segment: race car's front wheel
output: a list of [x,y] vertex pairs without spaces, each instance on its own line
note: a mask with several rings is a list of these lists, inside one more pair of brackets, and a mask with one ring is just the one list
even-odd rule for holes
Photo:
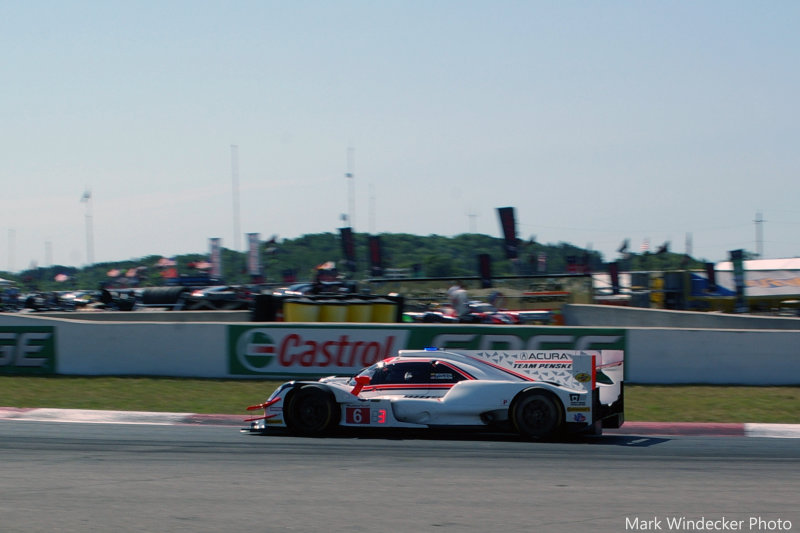
[[511,419],[515,429],[525,437],[533,439],[545,439],[554,436],[558,431],[561,425],[561,412],[552,395],[544,391],[534,391],[524,392],[513,404],[511,410]]
[[338,407],[334,400],[328,392],[314,385],[306,385],[294,391],[288,399],[287,404],[284,408],[285,421],[290,431],[296,434],[306,436],[321,435],[325,433],[338,423],[339,419]]

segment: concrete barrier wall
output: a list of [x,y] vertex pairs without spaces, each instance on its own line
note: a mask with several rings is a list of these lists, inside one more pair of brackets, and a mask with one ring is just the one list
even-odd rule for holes
[[639,308],[605,305],[567,304],[562,309],[564,325],[571,326],[604,327],[653,327],[719,329],[741,329],[800,330],[800,318],[786,317],[767,317],[748,315],[737,315],[703,312],[681,311]]
[[800,332],[768,330],[705,330],[699,329],[685,330],[665,328],[628,328],[627,333],[627,346],[625,360],[625,370],[626,380],[632,383],[651,384],[735,384],[758,385],[800,385]]
[[[134,322],[99,322],[57,319],[28,315],[0,314],[0,374],[35,374],[37,370],[64,375],[139,375],[214,378],[240,378],[230,372],[231,350],[228,338],[232,330],[259,330],[274,337],[300,332],[308,345],[292,345],[298,359],[313,346],[319,358],[326,357],[326,342],[337,349],[346,337],[351,348],[359,343],[367,347],[367,341],[393,349],[414,348],[430,339],[458,338],[477,343],[483,338],[520,339],[530,349],[538,348],[522,337],[538,337],[544,342],[566,339],[589,346],[589,342],[611,342],[615,339],[624,339],[626,380],[631,383],[652,384],[690,384],[800,385],[800,331],[645,328],[602,330],[595,328],[434,325],[387,325],[258,323]],[[49,351],[53,351],[54,369],[46,367]],[[375,340],[377,335],[396,340],[391,342]]]
[[[16,328],[53,328],[55,339],[55,373],[65,375],[140,375],[215,378],[225,377],[227,373],[226,362],[226,325],[221,323],[153,322],[102,322],[58,319],[26,315],[5,315],[0,315],[0,339],[4,329],[10,328],[5,334],[8,338]],[[20,339],[7,338],[6,342],[16,342],[14,359],[21,359],[23,347],[19,345]],[[28,343],[29,359],[37,360],[40,354],[32,343]]]
[[122,324],[118,323],[91,323],[91,336],[86,336],[86,325],[67,324],[58,328],[59,370],[72,375],[87,375],[109,373],[121,375],[152,375],[215,378],[226,376],[225,339],[225,326],[219,324],[143,323]]

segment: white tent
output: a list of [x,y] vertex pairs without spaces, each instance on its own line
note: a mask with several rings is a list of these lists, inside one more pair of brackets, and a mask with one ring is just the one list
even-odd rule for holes
[[[771,259],[749,260],[744,260],[744,270],[749,271],[781,271],[800,270],[800,258],[785,258],[783,259]],[[731,261],[717,263],[715,266],[716,271],[732,271],[733,269]]]

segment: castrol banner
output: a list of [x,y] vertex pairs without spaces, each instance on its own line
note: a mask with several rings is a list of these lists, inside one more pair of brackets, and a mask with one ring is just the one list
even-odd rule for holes
[[408,330],[375,328],[365,329],[326,329],[252,327],[230,326],[229,331],[229,370],[232,375],[267,375],[275,377],[296,376],[351,375],[366,367],[393,355],[407,344]]
[[334,375],[353,375],[362,369],[386,358],[396,355],[399,350],[432,347],[448,349],[497,350],[574,350],[624,349],[625,331],[616,329],[486,326],[447,325],[443,326],[363,325],[345,326],[261,324],[257,325],[230,325],[227,329],[228,372],[231,377],[251,377],[305,379]]

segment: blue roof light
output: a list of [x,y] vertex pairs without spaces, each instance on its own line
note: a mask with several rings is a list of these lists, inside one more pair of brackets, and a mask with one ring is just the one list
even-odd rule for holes
[[436,347],[426,347],[425,346],[424,351],[437,351],[440,349]]

